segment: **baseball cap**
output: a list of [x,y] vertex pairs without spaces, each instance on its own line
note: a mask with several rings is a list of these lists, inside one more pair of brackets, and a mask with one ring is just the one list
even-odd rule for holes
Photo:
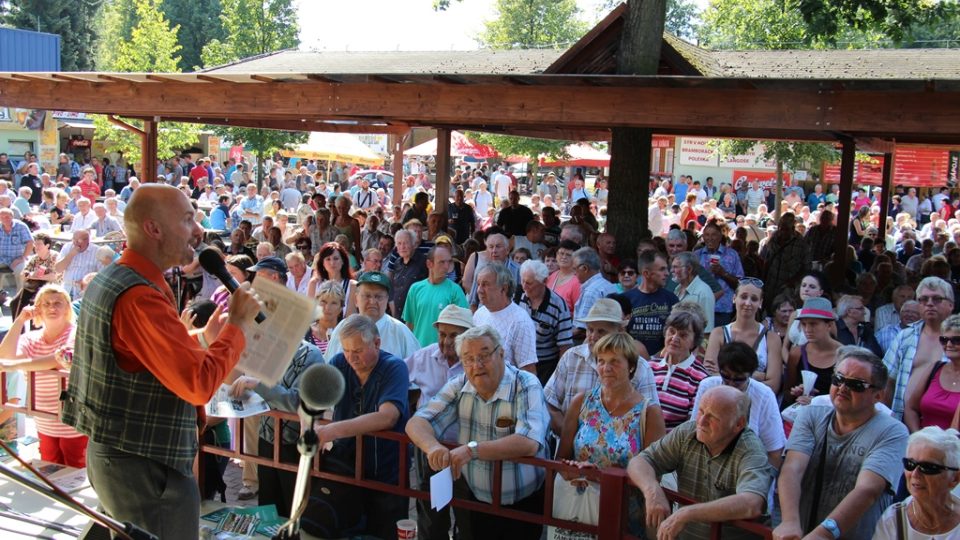
[[392,286],[388,277],[384,273],[372,271],[363,273],[358,277],[357,282],[358,285],[367,284],[371,284],[378,285],[386,289],[388,293],[392,293]]
[[277,257],[272,256],[268,257],[265,257],[257,262],[256,264],[248,268],[247,271],[254,273],[261,269],[274,271],[281,274],[286,274],[288,270],[284,261]]
[[474,324],[472,313],[469,309],[463,308],[453,304],[450,304],[441,311],[434,326],[441,323],[455,326],[467,329],[472,328]]

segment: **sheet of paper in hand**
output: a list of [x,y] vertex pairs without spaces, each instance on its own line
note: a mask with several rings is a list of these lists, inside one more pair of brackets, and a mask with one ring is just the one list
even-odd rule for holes
[[265,279],[256,281],[254,289],[263,306],[263,312],[265,319],[262,323],[253,325],[245,335],[247,344],[236,367],[247,375],[255,377],[268,386],[274,386],[282,377],[307,329],[314,318],[316,302],[282,285]]
[[206,414],[211,417],[234,418],[244,418],[264,413],[270,410],[263,398],[251,390],[246,390],[241,398],[232,398],[229,393],[230,386],[223,383],[206,406]]

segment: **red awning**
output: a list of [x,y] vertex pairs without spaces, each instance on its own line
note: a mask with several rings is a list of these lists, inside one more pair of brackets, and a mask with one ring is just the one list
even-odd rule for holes
[[[897,149],[895,155],[893,184],[911,187],[940,187],[946,184],[949,171],[949,151],[943,149],[906,147]],[[874,156],[875,163],[861,162],[856,162],[854,182],[860,185],[873,185],[878,186],[882,184],[883,156]],[[825,183],[839,183],[840,177],[840,164],[824,165],[822,178]]]
[[[451,156],[456,157],[470,157],[476,159],[484,159],[495,158],[499,156],[498,154],[492,147],[474,142],[458,131],[451,131]],[[437,140],[436,138],[404,151],[404,155],[413,156],[436,156],[437,150]]]

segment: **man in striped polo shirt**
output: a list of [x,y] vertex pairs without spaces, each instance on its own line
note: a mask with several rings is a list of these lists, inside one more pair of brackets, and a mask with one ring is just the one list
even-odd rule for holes
[[521,267],[520,272],[523,291],[519,305],[528,312],[536,327],[537,376],[544,386],[554,371],[561,356],[573,345],[572,336],[572,320],[564,299],[547,288],[545,282],[550,273],[545,264],[537,260],[527,260]]

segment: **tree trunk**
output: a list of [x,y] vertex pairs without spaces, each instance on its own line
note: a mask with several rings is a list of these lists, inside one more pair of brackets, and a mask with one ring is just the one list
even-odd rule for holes
[[262,191],[263,181],[263,175],[264,155],[263,150],[258,148],[257,151],[257,160],[256,177],[256,181],[258,192]]
[[[648,128],[614,128],[612,132],[609,188],[610,194],[607,211],[607,230],[616,236],[618,255],[632,258],[636,256],[634,250],[639,239],[650,236],[648,218],[650,161],[653,130]],[[617,58],[617,74],[655,75],[658,69],[666,9],[665,0],[629,0]]]

